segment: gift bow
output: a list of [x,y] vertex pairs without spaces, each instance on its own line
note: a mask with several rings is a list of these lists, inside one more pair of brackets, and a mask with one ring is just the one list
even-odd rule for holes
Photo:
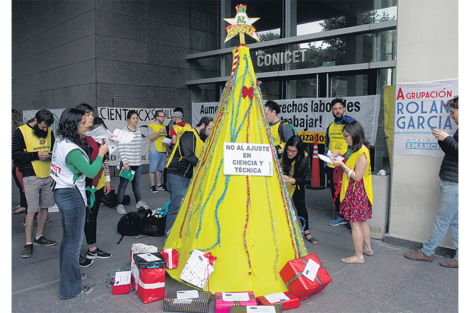
[[243,86],[242,93],[242,97],[245,98],[248,96],[251,100],[253,97],[253,87],[248,88],[245,86]]
[[210,265],[213,266],[215,261],[218,258],[214,256],[211,253],[211,252],[208,253],[204,254],[204,256],[207,260],[208,259]]

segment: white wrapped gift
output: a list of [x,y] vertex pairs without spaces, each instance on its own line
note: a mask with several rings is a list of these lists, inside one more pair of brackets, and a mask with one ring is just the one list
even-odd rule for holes
[[204,252],[195,249],[191,254],[180,276],[181,280],[199,288],[204,289],[208,281],[211,274],[214,270],[215,260],[216,258],[209,254],[209,259]]

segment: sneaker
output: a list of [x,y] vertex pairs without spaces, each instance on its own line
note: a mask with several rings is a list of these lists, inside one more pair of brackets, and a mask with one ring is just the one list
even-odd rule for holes
[[56,245],[57,242],[52,240],[47,239],[42,235],[38,238],[40,239],[34,239],[34,244],[49,246],[53,246]]
[[339,217],[334,220],[334,221],[329,223],[330,226],[336,226],[348,224],[348,221],[343,218],[339,216]]
[[156,189],[160,191],[163,190],[165,190],[163,186],[161,185],[156,185]]
[[148,205],[143,201],[141,200],[137,202],[136,207],[138,210],[140,207],[144,207],[145,209],[149,209]]
[[127,212],[123,205],[122,204],[118,204],[118,206],[116,208],[118,214],[127,214]]
[[26,258],[31,257],[31,256],[33,252],[33,244],[25,244],[21,254],[21,257]]
[[93,261],[93,260],[86,258],[81,255],[80,254],[79,266],[82,267],[88,267],[92,265]]
[[157,193],[158,191],[156,186],[154,185],[150,187],[151,192],[153,193]]
[[92,253],[89,249],[87,252],[86,258],[89,259],[101,258],[104,259],[110,258],[113,255],[109,253],[103,251],[98,248],[96,248]]
[[81,292],[74,296],[75,297],[79,296],[82,297],[89,294],[93,291],[93,287],[87,286],[83,286]]

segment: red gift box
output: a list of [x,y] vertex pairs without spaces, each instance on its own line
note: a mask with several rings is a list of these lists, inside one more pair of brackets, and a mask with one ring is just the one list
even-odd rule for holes
[[[289,261],[287,263],[280,272],[280,274],[286,285],[290,291],[301,300],[305,300],[312,295],[320,292],[331,282],[331,278],[316,255],[314,253],[306,256]],[[303,275],[303,272],[307,264],[310,259],[320,265],[314,281],[312,281]]]
[[116,286],[115,283],[113,283],[112,294],[116,295],[121,294],[128,294],[130,292],[131,286],[130,284],[122,285],[120,285]]
[[178,263],[179,255],[178,251],[174,249],[168,248],[169,249],[162,250],[161,253],[162,257],[165,259],[166,263],[168,269],[175,269],[178,267]]
[[300,307],[300,299],[296,296],[290,291],[286,292],[283,293],[290,299],[288,300],[284,300],[280,302],[271,303],[264,297],[266,296],[261,296],[256,298],[258,304],[261,305],[279,305],[282,311],[296,308]]
[[216,292],[215,295],[215,309],[216,313],[228,313],[230,308],[236,306],[255,306],[257,305],[255,297],[253,291],[245,291],[243,292],[231,292],[231,294],[244,293],[248,293],[249,299],[248,301],[223,301],[223,296],[222,292]]
[[137,293],[141,299],[145,304],[155,301],[159,300],[164,299],[165,287],[165,274],[166,272],[164,268],[149,268],[139,269],[138,263],[136,261],[136,265],[132,270],[132,284]]

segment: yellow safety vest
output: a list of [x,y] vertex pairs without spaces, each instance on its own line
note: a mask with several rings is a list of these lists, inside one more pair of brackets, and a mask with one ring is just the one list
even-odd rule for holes
[[[365,154],[367,159],[368,164],[365,172],[363,176],[364,185],[366,193],[372,205],[373,203],[373,195],[372,180],[371,171],[370,154],[369,149],[363,147],[356,152],[352,153],[345,163],[347,167],[351,169],[355,169],[356,164],[359,158],[362,154]],[[345,170],[343,173],[342,184],[341,188],[340,201],[344,201],[345,195],[348,185],[350,179]]]
[[[328,150],[333,151],[338,150],[341,154],[341,155],[345,154],[347,150],[348,146],[343,136],[343,129],[345,125],[341,124],[339,125],[333,122],[334,123],[331,123],[328,130],[329,142]],[[332,168],[336,167],[333,164],[327,163],[327,166]]]
[[[195,129],[191,128],[192,129],[186,130],[193,132],[195,136],[196,140],[196,145],[194,153],[195,155],[198,159],[201,157],[203,149],[204,143],[200,138],[199,135]],[[166,165],[167,168],[170,164],[174,156],[176,149],[178,149],[180,156],[179,161],[181,161],[184,157],[181,152],[181,147],[180,149],[179,141],[183,133],[182,133],[178,135],[176,145],[171,154]],[[195,165],[193,168],[193,174],[195,173],[196,167]]]
[[[165,137],[165,132],[163,132],[153,141],[155,145],[156,151],[161,152],[166,152],[166,144],[162,142]],[[159,125],[155,123],[153,123],[148,126],[147,131],[150,127],[152,129],[154,134],[158,133],[161,129],[166,129],[166,126],[162,124],[163,125]]]
[[[52,129],[48,128],[48,134],[46,138],[40,138],[34,135],[34,130],[27,124],[25,124],[19,127],[23,135],[24,140],[26,147],[25,152],[34,152],[43,151],[47,153],[51,152],[51,130]],[[36,176],[39,178],[43,178],[50,177],[50,160],[42,161],[44,160],[36,160],[31,162]]]

